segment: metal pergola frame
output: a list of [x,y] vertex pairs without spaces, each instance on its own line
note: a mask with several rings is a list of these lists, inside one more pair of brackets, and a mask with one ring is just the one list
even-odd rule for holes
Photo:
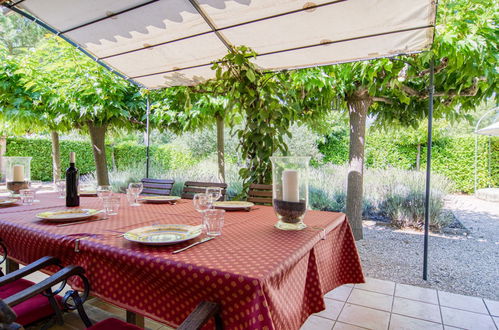
[[[429,99],[428,110],[428,133],[425,196],[424,246],[423,263],[423,279],[428,280],[429,233],[430,211],[431,177],[432,132],[433,114],[434,80],[434,60],[430,60],[430,74],[428,90]],[[172,72],[168,71],[133,77],[128,77],[101,61],[101,59],[91,54],[69,38],[64,33],[77,29],[95,22],[90,22],[80,26],[69,29],[65,31],[58,31],[47,24],[26,12],[15,7],[25,0],[20,0],[10,4],[0,1],[0,6],[4,6],[29,20],[34,22],[55,35],[61,38],[76,48],[84,54],[111,72],[141,88],[148,89],[133,79],[156,74]],[[233,49],[220,32],[222,29],[217,29],[210,20],[204,13],[195,0],[188,0],[203,18],[212,30],[206,33],[213,32],[229,50]],[[150,105],[148,96],[146,102],[147,111],[146,128],[146,177],[149,177],[150,157],[150,129],[149,125]],[[381,35],[390,34],[405,31],[405,30],[363,36],[341,40],[331,41],[327,43],[337,43],[359,39],[364,39]],[[324,4],[307,6],[302,9],[273,16],[279,16],[288,14],[299,11],[309,10],[314,8],[342,2],[347,0],[334,0]],[[133,9],[159,1],[160,0],[152,0],[142,4],[100,19],[100,21]],[[260,55],[266,55],[284,52],[296,49],[288,49],[266,53]],[[324,45],[322,43],[315,45],[310,45],[296,48],[297,49],[315,47]],[[419,29],[431,27],[435,28],[435,21],[433,25],[413,28],[407,30]],[[406,54],[393,54],[395,55],[385,57],[394,57]],[[244,25],[252,22],[244,22],[236,25]],[[257,20],[264,20],[272,17],[265,17]],[[206,66],[206,64],[194,66],[197,67]],[[117,55],[111,55],[103,58],[113,57]],[[173,71],[179,71],[179,68]],[[232,26],[224,28],[225,29],[232,27]]]

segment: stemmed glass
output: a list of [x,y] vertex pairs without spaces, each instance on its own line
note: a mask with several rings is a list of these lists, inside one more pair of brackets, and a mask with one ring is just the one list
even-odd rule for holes
[[141,192],[142,192],[143,188],[143,184],[139,182],[137,183],[130,183],[128,188],[130,193],[133,194],[134,198],[134,203],[129,206],[140,206],[140,204],[138,202],[138,197]]
[[66,182],[64,179],[58,179],[60,180],[56,180],[55,183],[56,188],[59,194],[59,198],[65,198]]
[[222,189],[219,187],[209,187],[207,188],[206,189],[206,195],[211,199],[211,203],[218,201],[222,195]]
[[105,200],[104,199],[112,196],[113,194],[112,187],[109,185],[101,185],[96,188],[97,193],[97,195],[101,200]]
[[210,196],[209,196],[205,193],[196,193],[198,194],[194,194],[193,199],[194,209],[195,207],[196,211],[200,212],[202,216],[202,221],[204,217],[204,212],[212,207],[212,202]]
[[31,188],[34,192],[34,198],[33,202],[40,202],[40,201],[36,199],[36,195],[38,191],[42,188],[43,184],[41,180],[31,180],[29,184],[30,190]]

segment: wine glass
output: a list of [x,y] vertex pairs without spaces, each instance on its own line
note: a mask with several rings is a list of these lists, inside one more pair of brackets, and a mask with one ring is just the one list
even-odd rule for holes
[[211,208],[212,204],[211,198],[206,194],[204,193],[198,193],[193,196],[193,203],[196,210],[201,213]]
[[34,192],[34,198],[33,202],[38,203],[36,202],[40,202],[40,201],[36,199],[36,195],[38,191],[42,188],[43,184],[41,180],[31,180],[29,184],[29,188],[33,190]]
[[60,180],[56,180],[55,183],[56,189],[59,194],[59,198],[65,198],[66,182],[64,179],[58,179]]
[[112,196],[113,194],[112,187],[109,185],[101,185],[96,188],[97,193],[98,197],[103,200],[104,199]]
[[222,195],[222,189],[219,187],[210,187],[206,188],[206,195],[210,198],[212,203],[219,200],[219,199]]
[[138,195],[142,192],[143,188],[143,184],[139,182],[136,183],[130,183],[129,186],[129,190],[134,196],[134,203],[130,205],[133,206],[140,206],[140,204],[138,202]]

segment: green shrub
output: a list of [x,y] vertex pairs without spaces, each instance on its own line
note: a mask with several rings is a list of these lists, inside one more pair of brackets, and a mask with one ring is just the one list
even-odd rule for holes
[[[471,193],[474,189],[474,159],[475,135],[442,137],[434,141],[432,153],[432,172],[446,176],[453,181],[456,191]],[[365,162],[367,168],[377,168],[386,169],[391,167],[400,169],[411,170],[416,168],[417,144],[410,144],[394,141],[391,136],[386,136],[380,131],[368,132],[366,139]],[[478,187],[499,186],[499,138],[495,137],[491,138],[490,162],[488,156],[488,137],[480,136],[478,154]],[[348,163],[348,131],[335,132],[326,138],[326,142],[319,144],[320,151],[324,154],[324,163],[343,164]],[[426,144],[421,144],[420,170],[424,172],[426,165]],[[489,162],[491,173],[489,177]]]
[[133,168],[145,168],[146,158],[146,147],[143,145],[138,145],[132,141],[128,141],[117,144],[112,148],[114,153],[114,160],[116,167],[117,171],[125,170]]
[[[389,168],[387,169],[366,169],[362,212],[364,218],[389,221],[395,225],[405,227],[409,226],[418,228],[422,226],[424,218],[425,175],[421,172]],[[311,208],[327,211],[345,211],[346,197],[346,182],[347,170],[346,166],[330,165],[324,165],[318,168],[311,168],[310,173],[310,194],[309,199]],[[441,227],[446,224],[447,218],[442,216],[443,198],[452,188],[451,183],[444,177],[437,175],[432,175],[432,191],[430,205],[430,222],[433,227]]]

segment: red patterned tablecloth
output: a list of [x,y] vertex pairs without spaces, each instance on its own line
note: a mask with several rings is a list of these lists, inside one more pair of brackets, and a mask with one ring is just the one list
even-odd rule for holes
[[[59,209],[65,202],[52,194],[40,195],[41,202],[30,207],[16,206],[0,209],[0,236],[8,247],[10,256],[21,263],[29,263],[45,255],[60,257],[64,264],[76,264],[84,267],[92,287],[92,294],[114,304],[172,326],[178,326],[202,299],[222,304],[222,318],[227,329],[298,329],[309,315],[324,309],[323,294],[345,283],[362,283],[364,279],[351,230],[344,214],[331,212],[309,211],[305,217],[306,229],[301,231],[282,231],[272,227],[277,220],[271,207],[255,206],[251,212],[226,212],[222,237],[175,255],[170,252],[192,242],[174,246],[150,247],[126,241],[120,234],[134,228],[148,225],[164,223],[200,224],[200,215],[193,209],[191,201],[181,200],[176,205],[144,204],[139,207],[129,207],[123,195],[119,214],[106,220],[62,227],[38,219],[34,216],[42,210]],[[92,197],[81,197],[81,207],[101,208],[100,199]],[[75,252],[75,240],[86,236],[79,243],[79,252]]]

